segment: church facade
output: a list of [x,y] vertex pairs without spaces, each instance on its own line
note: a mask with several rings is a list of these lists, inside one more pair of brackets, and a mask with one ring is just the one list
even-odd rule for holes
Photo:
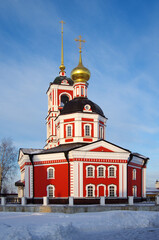
[[46,118],[47,132],[47,139],[44,149],[29,149],[21,148],[19,151],[19,157],[18,161],[21,173],[21,180],[16,183],[19,196],[24,196],[28,198],[41,198],[45,196],[52,198],[65,198],[71,196],[75,198],[92,198],[103,196],[110,198],[126,198],[130,196],[141,198],[146,198],[146,167],[148,158],[137,153],[132,152],[106,140],[105,132],[107,119],[102,110],[97,104],[88,99],[87,95],[88,81],[90,77],[90,73],[88,69],[83,66],[81,54],[81,44],[83,40],[79,36],[79,63],[77,67],[72,70],[70,79],[65,76],[65,67],[63,63],[63,30],[62,32],[62,57],[59,76],[52,82],[51,82],[47,91],[48,101],[48,113]]

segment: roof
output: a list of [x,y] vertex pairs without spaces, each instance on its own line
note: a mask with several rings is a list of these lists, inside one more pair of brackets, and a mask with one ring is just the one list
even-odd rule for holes
[[20,148],[20,149],[23,153],[24,154],[32,154],[41,153],[39,152],[43,151],[43,149],[39,149],[27,148]]
[[74,149],[87,145],[89,143],[72,143],[70,144],[62,144],[56,147],[50,149],[46,149],[38,153],[38,152],[34,154],[45,154],[54,153],[67,152]]
[[[66,103],[62,110],[61,111],[60,115],[69,114],[79,112],[90,114],[95,114],[93,113],[97,114],[102,115],[100,116],[105,117],[103,112],[101,108],[96,104],[87,98],[83,97],[77,97],[79,98],[74,98],[74,99]],[[85,106],[87,105],[90,105],[92,111],[83,111]]]
[[148,160],[149,158],[145,156],[138,153],[132,153],[134,157],[135,156],[143,159],[145,160]]
[[[49,89],[52,84],[61,85],[73,86],[74,83],[72,79],[65,76],[57,76],[54,80],[53,82],[50,82],[49,87],[47,91],[47,93]],[[63,79],[64,80],[68,81],[65,83],[64,81],[62,84]]]

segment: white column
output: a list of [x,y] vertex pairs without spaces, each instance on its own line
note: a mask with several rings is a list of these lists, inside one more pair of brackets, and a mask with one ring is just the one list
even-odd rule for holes
[[127,164],[123,164],[123,187],[124,185],[123,193],[123,197],[127,197]]
[[22,206],[26,205],[26,199],[27,198],[23,197],[21,199],[21,205],[24,205]]
[[74,205],[74,201],[73,197],[69,197],[69,206],[73,206]]
[[119,163],[119,197],[123,197],[122,192],[123,194],[123,170],[122,172],[123,168],[123,164]]
[[101,196],[103,197],[100,197],[100,205],[104,206],[105,204],[105,197]]
[[1,197],[1,204],[2,206],[6,205],[6,197]]
[[129,196],[128,199],[128,203],[129,205],[133,205],[134,203],[133,199],[134,201],[134,197],[133,196]]
[[48,197],[43,197],[43,205],[46,206],[48,205],[48,199],[49,201]]
[[155,200],[155,204],[158,205],[159,205],[159,196],[156,196]]

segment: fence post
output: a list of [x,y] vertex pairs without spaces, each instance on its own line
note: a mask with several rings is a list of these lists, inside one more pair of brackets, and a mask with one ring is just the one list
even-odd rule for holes
[[128,203],[129,205],[133,205],[134,203],[134,197],[133,196],[129,196],[128,199]]
[[155,204],[158,205],[159,205],[159,196],[156,196],[155,200]]
[[69,206],[73,206],[74,205],[74,201],[73,197],[69,197]]
[[1,205],[4,206],[6,205],[6,197],[1,197]]
[[102,196],[100,198],[100,205],[105,205],[105,198],[106,197]]
[[47,206],[49,201],[47,200],[49,200],[48,197],[43,197],[43,205],[46,206]]
[[27,198],[23,197],[21,199],[21,205],[24,205],[22,206],[26,205],[26,199]]

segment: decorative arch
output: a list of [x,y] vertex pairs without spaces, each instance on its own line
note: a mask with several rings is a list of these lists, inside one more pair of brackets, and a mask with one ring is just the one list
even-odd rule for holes
[[[98,184],[100,185],[97,185],[97,197],[103,196],[106,197],[106,185],[102,184]],[[101,192],[100,188],[101,188],[103,188],[102,193],[101,195]]]
[[116,178],[116,173],[117,167],[113,165],[112,165],[108,167],[108,178]]
[[51,198],[55,197],[55,186],[50,184],[50,185],[47,186],[47,197]]
[[54,179],[55,177],[55,168],[53,167],[48,167],[47,170],[47,179]]
[[105,178],[106,176],[106,167],[104,165],[101,165],[97,166],[97,177],[100,178]]
[[91,165],[87,165],[86,168],[86,177],[89,178],[94,178],[95,176],[95,166]]
[[95,197],[95,185],[93,184],[90,184],[86,185],[86,197]]
[[108,186],[108,197],[116,197],[117,196],[116,192],[117,190],[117,186],[113,184],[109,185]]
[[[72,100],[72,98],[71,94],[70,94],[66,92],[61,92],[63,93],[59,94],[59,106],[62,106],[63,107],[64,106],[66,102],[64,103],[63,101],[63,106],[62,103],[61,101],[63,96],[64,96],[68,97],[68,101]],[[66,99],[66,101],[67,101],[67,100]]]

